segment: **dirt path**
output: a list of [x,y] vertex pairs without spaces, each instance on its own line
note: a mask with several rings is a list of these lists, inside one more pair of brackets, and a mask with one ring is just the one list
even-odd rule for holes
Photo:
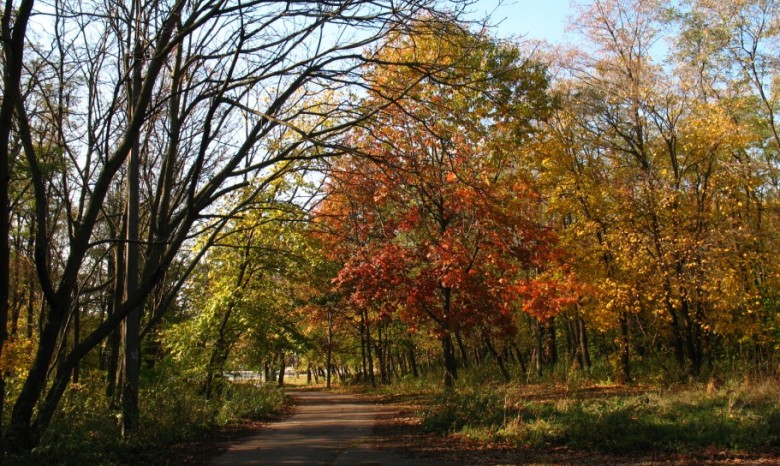
[[315,465],[338,466],[379,466],[383,465],[406,466],[444,466],[444,463],[422,463],[420,459],[411,459],[387,447],[380,447],[369,438],[372,430],[380,417],[387,417],[393,414],[393,408],[370,402],[355,396],[309,391],[291,392],[297,406],[293,416],[277,423],[273,423],[256,435],[230,447],[228,451],[214,460],[211,465]]

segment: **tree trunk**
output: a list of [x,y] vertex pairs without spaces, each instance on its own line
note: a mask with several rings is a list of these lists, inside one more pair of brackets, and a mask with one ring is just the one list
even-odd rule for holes
[[208,363],[206,377],[202,391],[205,398],[210,400],[213,395],[215,382],[216,378],[221,376],[229,353],[228,343],[226,335],[230,317],[234,308],[232,303],[230,303],[220,323],[216,342]]
[[699,377],[701,366],[701,356],[700,351],[701,345],[699,335],[697,328],[698,326],[691,317],[690,312],[690,306],[687,298],[683,298],[680,312],[683,318],[685,333],[685,337],[686,351],[690,362],[689,375],[693,377]]
[[[21,98],[21,81],[26,30],[33,6],[33,0],[23,0],[15,13],[13,9],[13,2],[5,2],[0,29],[4,43],[2,48],[4,55],[2,62],[3,86],[3,98],[0,107],[0,360],[8,337],[7,328],[10,294],[10,246],[9,242],[10,226],[10,200],[9,193],[11,174],[10,141],[13,128],[14,107]],[[0,371],[0,428],[3,420],[6,387],[4,371]]]
[[551,316],[544,328],[545,332],[545,346],[544,350],[545,358],[545,362],[553,368],[558,362],[558,355],[556,337],[555,320]]
[[510,376],[505,365],[503,357],[497,352],[490,339],[489,335],[485,334],[483,337],[486,346],[491,354],[494,358],[498,366],[504,380],[508,382],[510,380]]
[[379,362],[380,376],[381,382],[384,384],[389,384],[389,369],[387,349],[385,344],[386,332],[383,332],[383,327],[381,324],[377,326],[377,338],[375,342],[375,353]]
[[278,381],[278,385],[279,387],[283,387],[284,383],[284,378],[286,366],[285,356],[283,352],[280,355]]
[[447,333],[440,338],[442,348],[444,364],[444,386],[448,389],[452,389],[457,379],[457,366],[452,338],[450,333]]
[[537,320],[536,323],[536,344],[534,352],[534,360],[537,377],[541,379],[543,372],[543,341],[544,339],[542,323]]
[[[39,344],[33,362],[14,405],[9,426],[6,432],[6,447],[14,451],[25,451],[34,447],[39,443],[39,438],[32,424],[32,420],[35,407],[45,387],[49,366],[57,346],[57,340],[65,315],[65,309],[52,307],[50,303],[48,317],[43,326],[39,340]],[[61,304],[69,304],[68,299],[62,299]]]
[[[364,326],[366,333],[366,355],[368,366],[368,375],[370,383],[372,387],[376,387],[376,381],[374,373],[374,368],[372,352],[372,345],[373,343],[371,337],[370,327],[367,322],[368,322],[367,315],[365,319],[366,325]],[[367,313],[367,310],[362,312]]]
[[[77,347],[80,341],[81,325],[79,306],[73,311],[74,315],[73,338],[73,346]],[[78,383],[80,374],[80,366],[78,362],[74,366],[72,373],[72,379],[73,383]]]
[[582,356],[584,367],[589,370],[591,367],[591,360],[589,352],[589,347],[587,334],[586,325],[584,318],[578,317],[576,325],[577,325],[578,329],[580,352]]
[[512,340],[511,345],[514,351],[515,357],[520,369],[520,373],[525,376],[527,376],[527,367],[521,351],[516,342]]
[[368,380],[368,373],[367,364],[366,349],[365,326],[364,314],[361,311],[360,318],[360,327],[359,325],[360,335],[361,364],[362,372],[362,380],[364,381]]
[[673,344],[676,361],[680,370],[685,371],[685,364],[684,345],[678,315],[672,302],[672,287],[668,278],[665,278],[664,283],[664,304],[668,314],[669,314],[672,331]]
[[[123,340],[124,344],[121,431],[124,438],[135,433],[138,429],[139,417],[140,349],[140,337],[141,315],[143,305],[139,304],[127,315],[123,327]],[[140,161],[141,157],[140,138],[135,138],[127,160],[127,194],[125,264],[126,268],[124,294],[124,301],[137,292],[139,276],[139,260],[140,250],[139,246],[140,200]],[[139,0],[132,1],[133,27],[134,31],[128,39],[132,44],[133,55],[130,59],[132,82],[128,97],[129,109],[128,114],[132,119],[140,97],[144,57],[144,46],[141,40],[141,4]]]
[[462,364],[463,368],[468,368],[469,366],[468,354],[463,341],[459,330],[456,330],[455,334],[457,343],[461,357]]
[[408,353],[409,361],[413,377],[418,379],[419,375],[418,367],[415,355],[415,352],[413,344],[410,344],[408,348]]
[[620,343],[620,362],[621,372],[619,377],[620,383],[629,383],[632,381],[630,367],[630,344],[628,322],[628,316],[626,312],[621,312],[619,320],[620,332],[621,332]]
[[326,386],[327,388],[331,388],[332,356],[333,332],[333,313],[329,305],[328,307],[327,314],[327,339],[326,362],[327,371]]

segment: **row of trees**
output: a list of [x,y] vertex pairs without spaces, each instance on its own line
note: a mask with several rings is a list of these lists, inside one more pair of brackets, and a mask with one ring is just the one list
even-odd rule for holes
[[453,385],[458,365],[467,366],[474,355],[489,354],[503,376],[510,379],[509,360],[528,375],[558,361],[556,338],[566,340],[567,365],[588,369],[593,351],[611,363],[616,379],[631,381],[633,366],[682,378],[712,373],[735,359],[756,368],[775,370],[778,339],[778,263],[776,257],[778,214],[777,61],[780,9],[775,1],[686,2],[599,0],[580,7],[577,29],[585,40],[579,49],[553,49],[539,43],[533,52],[446,24],[447,33],[423,29],[413,36],[391,37],[390,57],[439,63],[442,69],[399,69],[379,65],[372,71],[368,100],[399,91],[406,82],[420,83],[346,139],[371,157],[344,157],[328,173],[325,199],[315,212],[330,258],[342,266],[334,281],[346,312],[361,314],[365,326],[401,325],[411,335],[434,335],[441,344],[446,386]]
[[4,83],[0,113],[1,233],[0,262],[0,378],[5,448],[30,449],[40,441],[70,384],[85,370],[105,373],[106,402],[121,407],[122,432],[137,430],[142,363],[169,362],[176,376],[194,380],[206,398],[217,393],[226,369],[282,369],[293,355],[315,375],[357,377],[372,383],[416,375],[442,360],[445,386],[455,385],[461,368],[493,362],[500,376],[533,378],[558,363],[585,369],[607,360],[617,377],[629,382],[638,369],[696,377],[735,359],[774,368],[778,341],[778,265],[773,255],[778,238],[777,52],[780,12],[774,0],[685,1],[595,0],[582,7],[577,27],[584,40],[579,50],[500,41],[426,2],[270,2],[256,1],[56,2],[39,6],[26,0],[6,3],[2,21]]
[[[126,436],[137,430],[142,347],[148,353],[162,346],[155,340],[167,318],[192,319],[192,305],[205,312],[187,325],[207,327],[217,338],[207,359],[206,395],[234,340],[233,309],[258,297],[237,292],[251,280],[269,280],[268,267],[286,271],[283,256],[267,262],[281,242],[261,227],[269,216],[295,217],[293,207],[279,210],[297,188],[284,189],[284,180],[302,177],[311,161],[339,155],[346,150],[336,137],[371,115],[345,97],[353,83],[361,82],[365,63],[373,61],[371,51],[387,34],[407,28],[413,18],[455,15],[456,11],[441,13],[432,1],[275,2],[215,0],[105,1],[5,2],[1,18],[3,87],[0,115],[0,268],[0,385],[4,446],[12,450],[26,450],[38,445],[71,381],[78,380],[81,364],[105,370],[107,401],[121,405],[121,429]],[[189,278],[200,270],[213,271],[211,304],[196,300],[181,292],[201,286]],[[186,339],[172,331],[172,349],[188,346]],[[236,253],[208,252],[215,243]],[[268,331],[289,326],[275,317]],[[237,273],[219,270],[235,262]]]
[[355,96],[372,116],[341,134],[340,144],[352,152],[326,164],[322,191],[299,238],[306,244],[306,289],[289,290],[292,308],[298,308],[299,343],[287,346],[309,364],[352,374],[372,383],[417,373],[440,358],[446,386],[454,385],[459,369],[493,360],[497,373],[506,379],[539,377],[546,368],[606,366],[616,379],[631,382],[637,370],[675,379],[711,375],[736,365],[762,371],[776,371],[778,337],[778,269],[773,254],[778,237],[776,98],[779,11],[775,1],[683,2],[611,0],[582,5],[576,28],[583,39],[580,49],[508,43],[457,23],[429,21],[389,36],[366,70],[363,92]]

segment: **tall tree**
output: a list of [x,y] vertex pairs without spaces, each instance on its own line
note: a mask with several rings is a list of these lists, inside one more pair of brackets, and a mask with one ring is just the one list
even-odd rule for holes
[[[0,104],[0,360],[2,360],[4,347],[8,338],[8,319],[10,295],[10,207],[9,188],[11,176],[11,136],[14,128],[13,117],[16,107],[22,104],[22,92],[21,83],[23,70],[26,32],[34,4],[34,0],[24,0],[15,8],[13,2],[5,2],[0,27],[3,56],[2,64],[3,80],[3,98]],[[3,368],[0,372],[0,415],[2,415],[5,401],[5,377]]]
[[[341,154],[343,147],[332,139],[366,117],[349,103],[326,98],[359,81],[364,71],[364,49],[425,11],[435,18],[435,4],[423,1],[393,2],[280,3],[216,1],[188,2],[180,0],[120,3],[92,3],[94,13],[85,13],[81,3],[63,0],[47,6],[45,17],[54,20],[55,28],[35,28],[36,38],[26,38],[22,27],[16,28],[20,45],[26,40],[33,45],[24,92],[36,97],[5,104],[14,104],[15,137],[20,141],[33,179],[36,210],[36,269],[46,304],[35,357],[15,404],[5,436],[11,448],[33,448],[47,428],[78,362],[109,335],[131,312],[142,307],[154,289],[165,295],[156,300],[149,316],[162,314],[201,257],[186,250],[194,234],[214,237],[236,208],[223,202],[230,193],[247,185],[251,178],[272,179],[294,168],[296,162]],[[109,244],[132,244],[132,236],[119,236],[123,228],[107,227],[115,213],[107,211],[107,198],[132,174],[122,169],[137,152],[139,165],[139,206],[146,230],[139,226],[138,282],[101,323],[83,331],[78,343],[64,352],[56,351],[58,338],[65,333],[74,312],[80,312],[82,279],[106,261],[95,262],[91,253]],[[49,195],[61,200],[63,216],[52,215]],[[48,170],[47,157],[58,161],[55,177]],[[133,21],[140,10],[140,28]],[[7,9],[8,25],[13,14]]]
[[377,114],[366,127],[351,133],[349,142],[371,158],[353,157],[337,164],[330,174],[329,198],[321,214],[326,221],[333,220],[333,228],[354,241],[337,281],[357,308],[375,308],[381,315],[399,313],[413,328],[426,327],[439,339],[444,360],[444,385],[451,387],[457,377],[454,336],[458,331],[511,332],[512,315],[523,296],[523,309],[544,318],[558,311],[555,297],[543,283],[556,278],[544,273],[556,259],[555,238],[538,221],[536,197],[515,160],[517,147],[534,131],[534,122],[546,115],[552,105],[545,91],[546,79],[544,66],[522,56],[518,48],[493,42],[488,36],[470,33],[453,23],[424,24],[411,35],[402,35],[390,41],[381,51],[384,61],[418,63],[417,68],[375,67],[371,74],[373,98],[394,93],[404,96],[397,104]]

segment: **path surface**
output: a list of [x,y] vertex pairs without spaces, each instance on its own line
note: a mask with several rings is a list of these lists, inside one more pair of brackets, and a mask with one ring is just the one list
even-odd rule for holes
[[356,396],[308,391],[297,391],[290,394],[295,398],[296,410],[293,416],[264,428],[260,433],[232,446],[227,452],[210,463],[214,466],[237,465],[313,465],[336,466],[445,466],[445,463],[433,463],[405,457],[401,453],[377,447],[370,439],[371,432],[379,417],[393,414],[393,408],[369,402]]

